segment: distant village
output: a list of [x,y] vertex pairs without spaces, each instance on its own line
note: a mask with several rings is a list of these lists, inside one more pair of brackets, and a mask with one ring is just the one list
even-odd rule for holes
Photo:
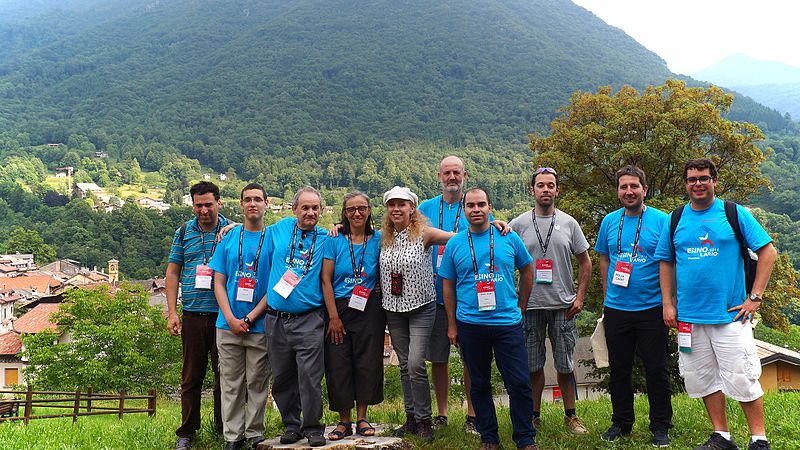
[[[58,310],[66,292],[72,289],[93,289],[105,285],[112,293],[116,291],[119,280],[119,261],[115,259],[109,260],[105,268],[92,268],[82,267],[78,261],[67,259],[58,260],[42,266],[36,266],[34,255],[16,253],[0,255],[0,389],[23,383],[22,370],[27,364],[20,356],[23,349],[21,335],[38,333],[47,330],[56,330],[56,325],[51,319],[51,315]],[[149,304],[165,310],[166,300],[164,278],[132,281],[141,285],[150,295]],[[68,340],[69,336],[62,336],[58,340]]]

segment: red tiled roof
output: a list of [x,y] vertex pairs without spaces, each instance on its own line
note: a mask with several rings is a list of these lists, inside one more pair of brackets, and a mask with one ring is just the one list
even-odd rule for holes
[[22,347],[22,343],[19,337],[18,333],[11,331],[0,335],[0,355],[15,355],[21,351]]
[[6,264],[0,264],[0,272],[15,272],[18,270],[14,267]]
[[38,333],[47,329],[55,330],[57,325],[50,320],[52,314],[60,309],[60,303],[43,303],[36,306],[14,322],[14,330],[20,333]]
[[35,275],[31,276],[9,277],[0,277],[0,288],[19,290],[30,290],[34,288],[36,292],[49,294],[51,289],[60,286],[61,282],[51,276],[45,275]]
[[12,295],[4,296],[0,296],[0,304],[2,304],[11,302],[15,302],[21,299],[22,297],[18,295],[14,294],[10,294]]

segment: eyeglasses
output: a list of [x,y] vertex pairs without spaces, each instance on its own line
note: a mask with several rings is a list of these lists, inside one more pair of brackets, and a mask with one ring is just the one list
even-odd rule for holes
[[369,206],[360,206],[356,207],[346,207],[344,211],[348,214],[353,214],[357,211],[358,213],[362,214],[366,213],[369,208]]
[[535,173],[538,174],[543,173],[547,173],[555,175],[557,175],[557,173],[555,169],[548,167],[544,167],[536,169]]
[[703,176],[699,177],[688,177],[685,181],[687,185],[694,185],[698,183],[699,181],[699,184],[707,184],[714,179],[714,177],[708,176]]

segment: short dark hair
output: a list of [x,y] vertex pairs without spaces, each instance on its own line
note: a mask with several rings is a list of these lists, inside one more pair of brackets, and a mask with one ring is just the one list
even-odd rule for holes
[[374,231],[372,225],[372,210],[369,204],[370,199],[366,194],[360,191],[355,191],[345,194],[342,204],[341,219],[342,228],[341,233],[345,235],[350,235],[350,224],[345,211],[347,202],[353,198],[360,197],[364,198],[367,202],[370,208],[370,212],[366,220],[365,227],[365,235],[373,235]]
[[243,193],[248,190],[259,189],[263,194],[265,202],[267,199],[267,194],[264,187],[261,184],[257,183],[249,183],[249,184],[245,186],[242,190],[240,194],[240,200],[243,200]]
[[556,187],[558,187],[559,181],[559,176],[557,172],[553,169],[547,168],[540,168],[535,170],[531,178],[530,184],[531,188],[535,186],[537,176],[541,174],[549,174],[555,176]]
[[466,198],[467,194],[468,194],[475,191],[479,191],[484,193],[489,204],[489,205],[493,205],[489,194],[487,190],[480,187],[473,187],[468,190],[464,193],[463,200],[462,200],[465,205],[466,201]]
[[710,159],[706,158],[699,158],[686,161],[684,168],[683,175],[684,180],[686,180],[688,175],[688,170],[692,169],[697,170],[701,170],[708,169],[711,177],[713,178],[717,178],[717,169],[714,163]]
[[636,166],[632,165],[626,165],[618,170],[615,175],[618,187],[619,185],[619,181],[622,176],[633,176],[638,178],[642,186],[646,186],[647,185],[645,172],[640,168]]
[[201,181],[191,186],[190,191],[190,196],[193,201],[195,195],[203,195],[209,193],[213,193],[215,200],[220,200],[220,191],[218,187],[214,183],[206,181]]

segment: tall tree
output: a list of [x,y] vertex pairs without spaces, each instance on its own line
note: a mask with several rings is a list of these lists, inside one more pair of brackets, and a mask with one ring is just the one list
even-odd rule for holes
[[33,254],[35,262],[40,265],[48,263],[54,260],[56,255],[55,249],[50,245],[46,244],[40,234],[35,230],[31,230],[20,227],[15,227],[11,231],[8,239],[5,244],[6,251],[10,253],[26,253]]

